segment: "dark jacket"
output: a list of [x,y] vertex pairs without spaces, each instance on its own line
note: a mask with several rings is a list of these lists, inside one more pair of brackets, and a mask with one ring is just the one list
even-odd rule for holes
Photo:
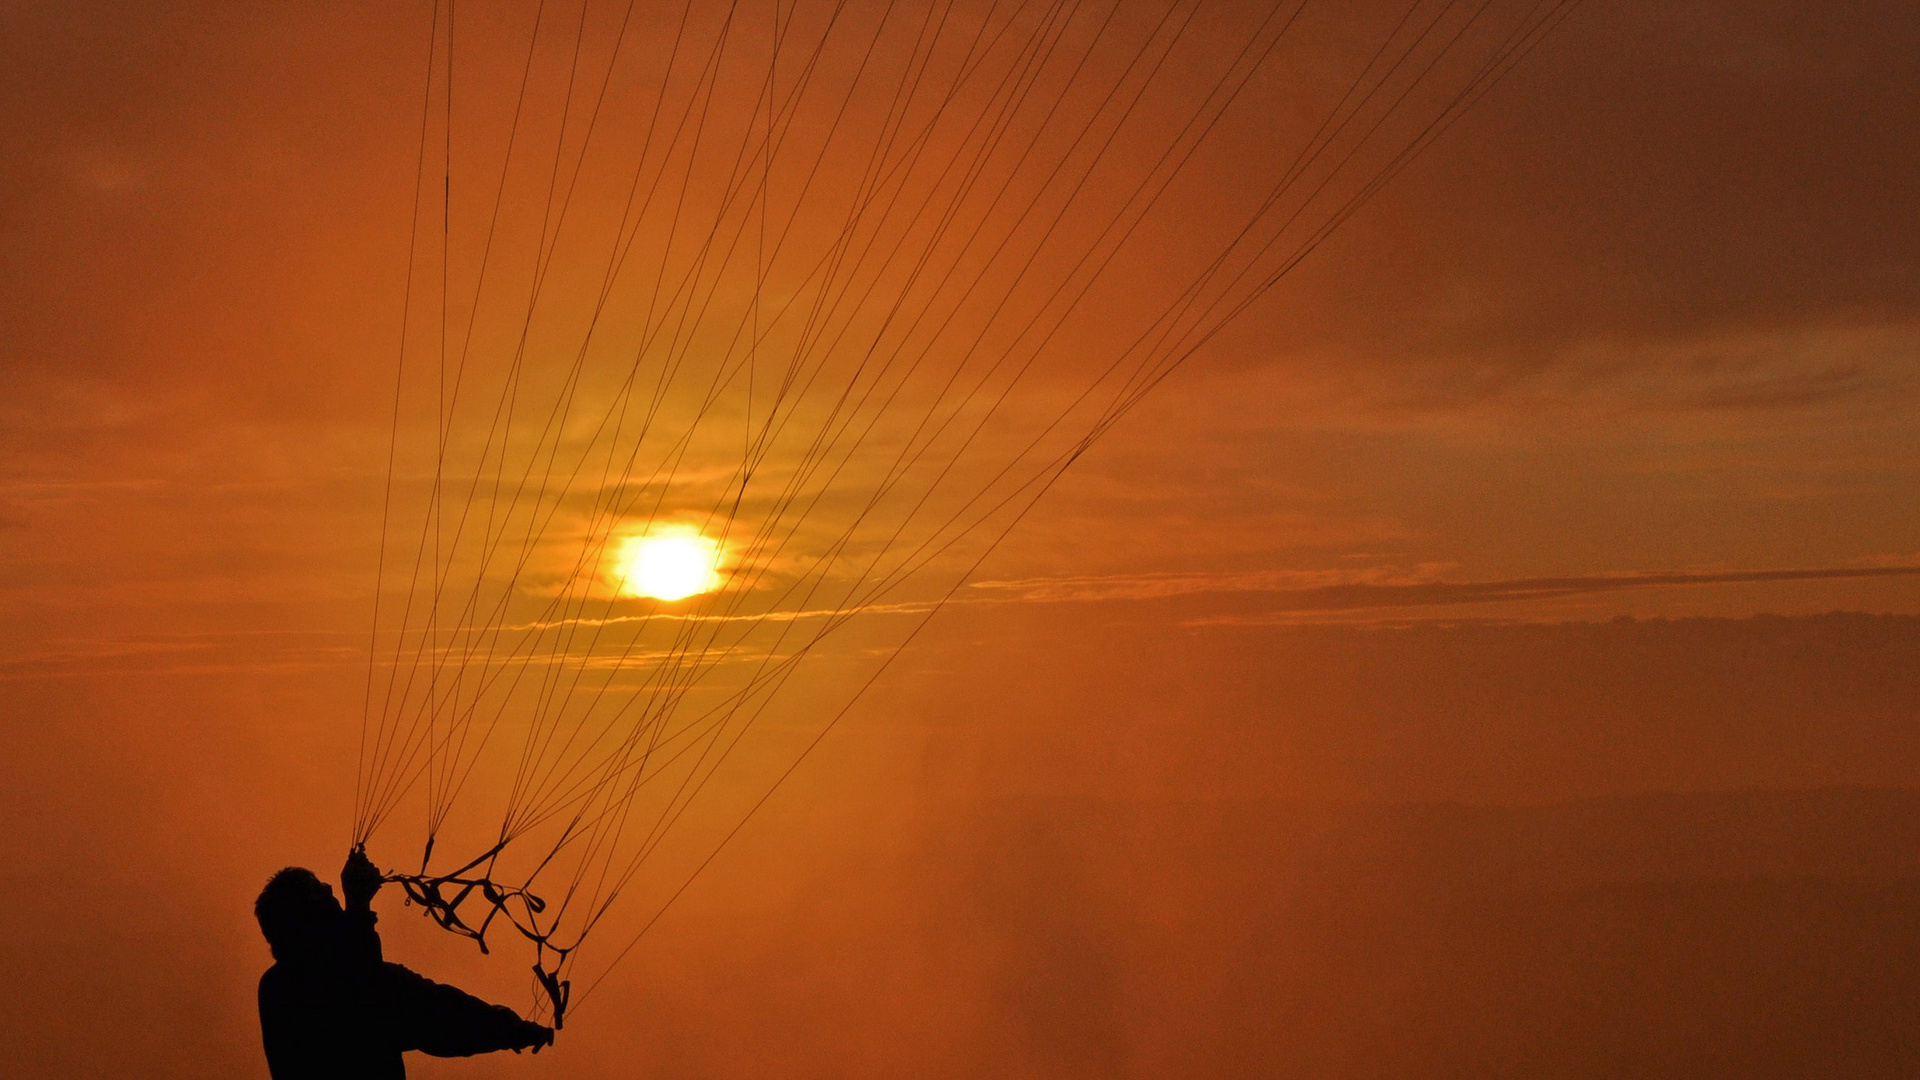
[[372,912],[345,914],[345,930],[337,947],[312,957],[282,957],[262,975],[259,987],[260,1018],[269,1070],[274,1080],[404,1080],[403,1051],[416,1050],[437,1056],[463,1056],[526,1046],[528,1024],[509,1008],[487,1003],[455,988],[433,982],[397,964],[384,963]]

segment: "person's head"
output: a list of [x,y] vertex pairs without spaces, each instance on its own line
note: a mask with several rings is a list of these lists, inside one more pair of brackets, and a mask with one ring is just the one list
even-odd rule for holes
[[305,868],[289,867],[274,874],[257,898],[254,907],[256,918],[276,961],[322,956],[336,939],[343,911],[331,887]]

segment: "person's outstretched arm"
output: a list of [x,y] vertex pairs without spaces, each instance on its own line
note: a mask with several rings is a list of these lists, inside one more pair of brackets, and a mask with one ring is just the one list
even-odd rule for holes
[[403,1049],[413,1049],[439,1057],[466,1056],[503,1050],[539,1049],[553,1042],[553,1029],[523,1019],[509,1007],[487,1003],[452,986],[436,983],[394,963],[384,967],[392,986]]

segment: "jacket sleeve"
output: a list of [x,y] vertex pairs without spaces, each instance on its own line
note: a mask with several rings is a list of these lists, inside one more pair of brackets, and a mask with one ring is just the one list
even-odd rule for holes
[[530,1032],[538,1029],[506,1006],[490,1004],[451,986],[436,983],[396,964],[386,964],[398,1035],[402,1050],[418,1050],[429,1055],[447,1057],[464,1056],[530,1046]]

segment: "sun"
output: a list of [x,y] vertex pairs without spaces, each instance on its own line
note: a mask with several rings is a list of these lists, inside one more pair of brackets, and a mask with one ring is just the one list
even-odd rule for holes
[[657,532],[629,538],[622,542],[614,561],[613,576],[621,594],[673,601],[713,590],[723,582],[718,568],[721,552],[721,544],[696,532]]

